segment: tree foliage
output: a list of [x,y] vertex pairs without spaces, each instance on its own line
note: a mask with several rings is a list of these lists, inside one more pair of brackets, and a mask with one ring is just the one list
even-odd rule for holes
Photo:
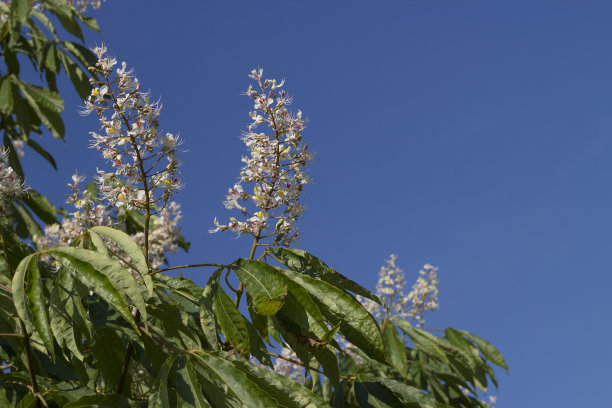
[[[187,278],[168,275],[170,269],[151,265],[148,242],[153,214],[161,209],[146,199],[143,206],[124,212],[122,224],[89,226],[66,246],[35,248],[33,238],[43,233],[38,223],[55,223],[58,213],[45,197],[32,190],[23,200],[1,199],[0,236],[0,406],[54,406],[77,407],[101,406],[200,407],[487,407],[477,396],[497,381],[493,366],[508,368],[502,356],[488,341],[462,330],[447,328],[439,337],[410,323],[412,319],[393,315],[380,297],[334,270],[312,254],[283,246],[261,246],[263,227],[256,223],[252,254],[226,264],[207,263],[188,266],[215,269],[204,288]],[[63,0],[0,2],[0,42],[4,65],[0,70],[0,126],[8,152],[8,165],[23,179],[15,142],[22,141],[55,165],[53,158],[30,136],[45,129],[55,137],[64,137],[64,126],[60,114],[64,107],[56,86],[56,77],[63,68],[83,98],[93,95],[87,67],[96,66],[96,56],[77,42],[60,41],[53,24],[58,22],[67,33],[83,41],[82,25],[97,30],[97,24]],[[45,80],[41,85],[30,84],[19,77],[23,56]],[[289,362],[303,372],[301,382],[275,371],[280,361]],[[360,297],[387,309],[382,319],[375,318]],[[273,233],[295,232],[279,223]],[[277,353],[281,346],[292,351],[292,357]],[[273,116],[278,113],[264,104],[261,111]],[[296,147],[297,164],[307,157]],[[144,243],[133,238],[137,230],[144,234]],[[286,218],[293,223],[299,213],[293,212]],[[297,208],[297,196],[292,196],[291,208]],[[257,260],[254,251],[264,248]],[[273,242],[290,243],[286,237]],[[143,171],[142,180],[150,176]]]

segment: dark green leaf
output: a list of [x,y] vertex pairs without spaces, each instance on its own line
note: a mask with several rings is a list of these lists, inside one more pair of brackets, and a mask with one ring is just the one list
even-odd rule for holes
[[328,266],[316,257],[302,250],[291,248],[274,247],[269,249],[272,253],[280,258],[283,264],[293,270],[307,275],[314,278],[319,278],[341,289],[347,290],[372,300],[377,303],[382,305],[382,303],[376,295],[360,285],[344,276]]
[[217,270],[211,277],[208,283],[211,287],[212,295],[212,306],[220,328],[222,333],[234,348],[242,355],[248,355],[250,351],[250,345],[248,331],[244,319],[232,300],[223,290],[219,284],[221,270]]
[[31,138],[27,138],[29,139],[25,142],[29,146],[46,160],[52,165],[55,170],[57,170],[57,166],[55,161],[53,157],[36,142]]
[[177,407],[184,407],[207,408],[212,408],[211,406],[205,398],[202,391],[202,385],[199,381],[196,373],[190,361],[186,358],[183,365],[177,372]]
[[219,349],[217,328],[213,306],[213,300],[216,295],[215,291],[219,289],[218,280],[211,280],[205,287],[199,301],[200,307],[199,314],[200,312],[200,324],[205,338],[210,347],[215,350]]
[[97,271],[102,273],[108,277],[112,285],[118,290],[122,297],[127,302],[129,299],[139,311],[146,323],[147,316],[146,305],[140,289],[132,274],[112,259],[100,253],[79,248],[65,247],[58,247],[51,250],[52,253],[57,254],[62,253],[91,265]]
[[[231,359],[226,353],[212,354],[202,352],[192,353],[192,361],[214,376],[220,384],[228,389],[231,393],[237,397],[243,406],[253,408],[268,408],[279,407],[279,403],[268,394],[269,390],[272,386],[268,382],[255,383],[253,378],[244,371],[238,368],[242,362],[249,367],[255,367],[242,359]],[[271,373],[270,371],[262,368],[261,370]]]
[[21,261],[15,270],[12,281],[11,289],[16,310],[20,319],[26,323],[26,327],[30,332],[33,328],[33,324],[30,311],[27,305],[27,299],[25,291],[25,279],[30,267],[30,263],[37,263],[37,256],[33,254],[28,256],[21,260]]
[[412,341],[426,353],[437,358],[446,364],[450,363],[449,362],[446,355],[439,345],[436,338],[428,333],[413,327],[407,321],[399,319],[393,319],[394,323],[411,338]]
[[[121,315],[137,332],[138,329],[132,315],[123,298],[127,293],[122,294],[111,282],[108,276],[101,272],[100,269],[108,273],[108,269],[115,269],[117,264],[113,260],[95,252],[78,248],[60,247],[47,251],[52,255],[59,258],[62,263],[71,271],[72,276],[98,295],[103,299]],[[134,292],[132,288],[132,296],[141,296],[140,291]],[[87,260],[91,260],[95,265],[90,264]],[[144,307],[141,313],[147,313]],[[94,256],[90,254],[100,255],[98,257]],[[120,272],[115,275],[122,275]]]
[[252,306],[255,312],[267,316],[274,315],[282,306],[287,293],[287,285],[282,277],[274,268],[263,262],[255,260],[244,259],[240,259],[231,266],[234,271],[245,287],[252,300]]
[[12,0],[10,4],[10,10],[11,18],[16,22],[23,23],[29,13],[31,9],[31,0]]
[[396,327],[390,320],[386,319],[381,322],[383,337],[385,342],[387,353],[389,357],[388,359],[394,368],[395,368],[404,376],[408,376],[408,371],[406,351],[406,347],[398,333]]
[[154,382],[149,397],[149,408],[170,408],[170,404],[168,396],[168,377],[176,358],[176,355],[169,356],[160,369]]
[[44,295],[36,255],[29,263],[26,279],[26,283],[25,294],[28,300],[29,307],[32,314],[34,326],[37,332],[43,341],[44,345],[51,354],[54,355],[53,337],[47,314],[46,296]]
[[97,367],[100,371],[104,379],[107,391],[115,390],[118,387],[122,372],[125,359],[125,353],[126,347],[114,329],[103,327],[96,329],[91,350],[94,359]]
[[30,188],[27,195],[23,200],[38,217],[43,221],[48,224],[52,224],[57,222],[56,217],[56,209],[45,196]]
[[489,342],[482,338],[472,334],[465,331],[459,331],[471,340],[479,349],[486,358],[493,363],[503,368],[508,372],[508,367],[506,362],[501,353],[492,345]]
[[4,114],[8,114],[12,111],[13,107],[13,100],[12,83],[9,78],[3,78],[0,83],[0,111]]
[[255,327],[244,317],[244,321],[248,330],[250,347],[250,354],[254,356],[260,363],[268,366],[274,368],[273,364],[269,355],[265,344]]
[[334,325],[341,322],[340,333],[348,340],[360,348],[374,359],[384,361],[384,346],[381,333],[376,322],[359,301],[348,293],[326,282],[291,270],[277,269],[289,280],[302,287],[316,300],[323,315]]
[[20,203],[15,203],[14,208],[18,211],[14,214],[17,221],[17,232],[20,237],[24,238],[44,235],[41,228],[26,208]]

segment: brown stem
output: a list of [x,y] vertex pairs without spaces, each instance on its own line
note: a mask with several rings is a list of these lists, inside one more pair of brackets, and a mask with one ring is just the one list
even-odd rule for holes
[[19,333],[0,333],[0,337],[15,337],[24,338],[25,336],[23,334]]
[[[303,363],[301,362],[287,357],[273,352],[269,352],[270,355],[284,360],[296,365],[308,368],[310,370],[312,370],[321,374],[325,374],[326,373],[322,370],[315,368],[307,366]],[[348,376],[340,376],[341,380],[342,379],[350,378]]]

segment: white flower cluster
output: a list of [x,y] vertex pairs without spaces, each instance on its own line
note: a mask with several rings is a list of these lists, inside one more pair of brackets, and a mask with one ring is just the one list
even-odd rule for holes
[[[405,284],[404,271],[395,264],[396,257],[393,253],[386,262],[387,264],[381,267],[376,293],[381,299],[392,316],[404,319],[416,319],[419,327],[425,323],[423,316],[424,312],[438,309],[438,289],[437,268],[427,264],[419,273],[419,277],[409,293],[405,295],[403,291]],[[366,298],[358,296],[359,300],[370,313],[379,320],[385,317],[386,311],[378,304]]]
[[408,299],[412,304],[409,314],[411,318],[416,318],[418,326],[424,325],[425,321],[423,317],[424,312],[436,310],[439,308],[438,297],[438,287],[437,268],[427,264],[423,268],[419,273],[420,275],[415,284],[413,285],[412,290],[408,295]]
[[[111,209],[110,205],[101,203],[89,190],[80,191],[80,185],[86,177],[76,174],[72,176],[72,183],[67,185],[72,189],[72,194],[67,197],[67,202],[75,207],[76,211],[63,218],[62,222],[46,226],[44,236],[35,237],[35,243],[40,250],[57,246],[69,246],[89,228],[98,225],[111,226],[120,224],[121,220],[117,213]],[[152,217],[149,236],[149,265],[153,270],[164,264],[166,252],[174,253],[178,248],[177,242],[180,236],[180,228],[178,224],[182,217],[180,205],[172,201],[156,216]],[[142,247],[144,247],[144,232],[131,235],[132,239]],[[109,241],[105,243],[117,253],[121,253],[121,249]],[[123,258],[129,261],[129,257],[125,256]]]
[[[153,269],[159,268],[166,260],[165,253],[175,253],[179,247],[177,243],[180,235],[180,229],[178,224],[182,217],[179,203],[172,201],[155,217],[152,218],[152,223],[149,236],[149,267]],[[144,233],[140,232],[131,237],[142,247],[144,247]]]
[[[283,376],[302,383],[304,379],[304,370],[303,366],[293,363],[285,359],[277,357],[274,363],[274,371]],[[281,352],[281,356],[295,361],[299,361],[299,359],[293,350],[286,348],[282,348]]]
[[[273,79],[262,79],[263,70],[253,70],[250,76],[257,82],[259,89],[255,91],[251,85],[245,93],[254,100],[254,110],[250,114],[252,121],[242,138],[250,152],[249,157],[243,157],[244,166],[240,174],[240,181],[231,188],[224,202],[226,208],[240,210],[246,218],[243,222],[233,217],[223,226],[215,218],[215,227],[210,232],[225,231],[229,230],[259,238],[275,237],[274,244],[288,245],[299,236],[295,223],[303,211],[299,198],[304,185],[310,182],[305,170],[312,157],[302,139],[304,124],[301,111],[293,114],[287,109],[292,100],[282,88],[284,81],[278,82]],[[243,203],[250,200],[257,210],[251,213]],[[256,131],[260,124],[270,129],[270,134]],[[243,184],[253,184],[253,189],[251,193],[244,191]]]
[[21,198],[26,193],[28,189],[24,187],[24,183],[11,167],[8,164],[8,150],[4,148],[0,148],[0,208],[5,203]]
[[107,0],[71,0],[71,3],[79,12],[84,13],[88,8],[90,6],[94,9],[99,9],[101,6],[102,2]]
[[39,249],[50,248],[56,246],[70,246],[75,239],[83,234],[87,228],[98,225],[110,226],[114,223],[114,219],[113,215],[106,205],[99,203],[89,190],[80,191],[80,184],[84,181],[85,177],[76,173],[72,177],[72,184],[68,184],[72,191],[72,194],[68,196],[66,202],[73,205],[76,209],[76,211],[63,218],[61,224],[55,223],[45,227],[45,236],[35,237],[34,241]]
[[157,208],[158,213],[163,208],[177,190],[182,187],[177,176],[179,164],[176,154],[180,142],[178,137],[169,133],[162,135],[158,130],[159,125],[158,118],[161,108],[160,103],[150,103],[148,93],[140,92],[138,79],[132,75],[132,70],[126,71],[126,62],[112,74],[117,60],[106,55],[107,48],[103,46],[92,49],[98,58],[96,67],[90,67],[91,71],[101,76],[104,80],[91,79],[94,88],[85,103],[85,114],[96,112],[101,122],[101,133],[92,132],[93,142],[91,147],[99,149],[103,156],[115,169],[114,173],[98,170],[97,181],[101,192],[106,199],[114,205],[123,210],[136,208],[141,210]]

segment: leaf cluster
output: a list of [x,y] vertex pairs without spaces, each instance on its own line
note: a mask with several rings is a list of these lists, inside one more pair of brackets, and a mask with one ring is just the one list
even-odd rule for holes
[[[487,377],[497,384],[490,363],[506,367],[501,354],[483,339],[462,331],[447,329],[444,338],[435,337],[401,320],[385,320],[379,325],[353,294],[359,292],[377,301],[377,297],[302,250],[270,247],[269,252],[282,266],[251,259],[240,259],[213,272],[204,288],[183,277],[172,277],[148,269],[143,253],[125,232],[106,227],[93,227],[76,247],[59,247],[35,253],[11,231],[4,228],[0,280],[0,360],[10,365],[0,376],[0,385],[6,390],[0,401],[13,406],[30,406],[42,401],[50,406],[81,406],[316,407],[403,406],[426,407],[483,407],[476,398],[464,395],[461,388],[486,390]],[[294,363],[304,368],[308,380],[303,385],[273,371],[274,351],[280,344],[295,351],[298,359]],[[246,288],[248,318],[223,284],[232,273]],[[118,245],[129,260],[110,254],[108,245]],[[338,334],[355,347],[346,352],[336,340]],[[398,328],[413,342],[409,348],[400,336]]]

